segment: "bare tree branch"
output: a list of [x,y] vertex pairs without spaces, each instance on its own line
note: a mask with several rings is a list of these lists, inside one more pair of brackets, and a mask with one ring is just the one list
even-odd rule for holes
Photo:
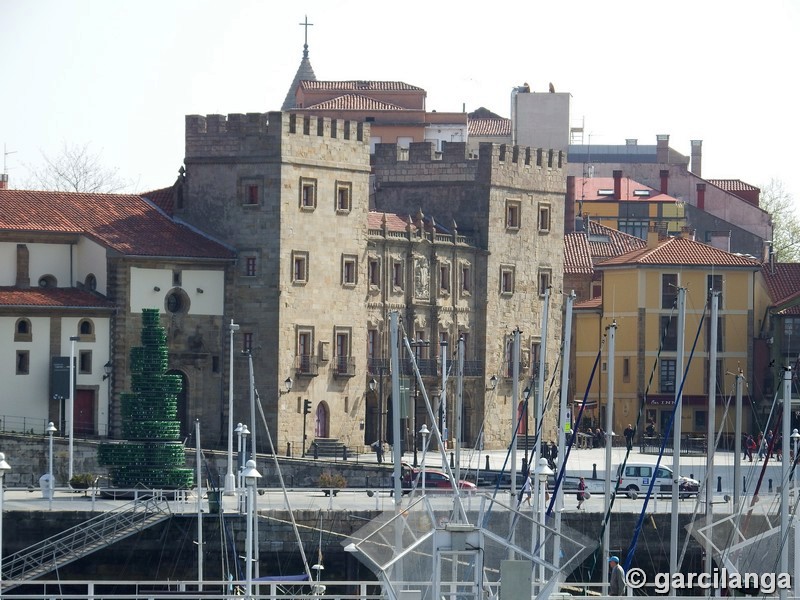
[[773,251],[777,254],[776,258],[781,262],[800,262],[800,218],[797,214],[793,197],[785,188],[781,180],[773,178],[768,185],[761,187],[760,207],[771,215],[773,224]]
[[33,168],[29,167],[31,175],[27,187],[55,191],[99,193],[109,193],[120,192],[130,187],[132,182],[124,180],[119,176],[118,169],[106,167],[102,162],[100,152],[94,153],[88,144],[69,144],[64,142],[60,154],[51,157],[42,152],[44,164]]

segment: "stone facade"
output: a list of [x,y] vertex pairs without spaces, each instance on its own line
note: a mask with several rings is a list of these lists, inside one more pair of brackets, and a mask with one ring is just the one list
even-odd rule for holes
[[[468,297],[459,299],[404,296],[393,303],[426,339],[440,339],[443,333],[451,341],[466,336],[466,358],[472,366],[464,388],[463,439],[468,446],[477,443],[481,434],[486,447],[506,446],[511,436],[512,401],[508,346],[513,329],[518,326],[522,332],[522,378],[528,380],[535,370],[540,346],[544,289],[553,285],[549,310],[549,333],[546,345],[547,374],[552,376],[560,347],[563,265],[563,202],[565,191],[565,158],[562,153],[539,149],[487,144],[481,145],[478,159],[467,159],[465,143],[444,143],[442,154],[434,153],[431,143],[411,144],[407,158],[392,145],[376,146],[374,208],[402,214],[416,214],[421,208],[460,235],[470,238],[476,249],[455,254],[453,261],[472,261],[473,287]],[[555,436],[555,414],[550,414],[544,429],[545,440]],[[492,374],[501,380],[496,390],[488,390]]]

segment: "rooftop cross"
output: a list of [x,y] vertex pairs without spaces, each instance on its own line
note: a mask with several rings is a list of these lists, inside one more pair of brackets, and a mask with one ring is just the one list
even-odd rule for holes
[[303,54],[304,58],[308,58],[308,45],[307,41],[308,27],[313,26],[313,24],[308,22],[308,19],[306,14],[304,22],[298,23],[305,28],[304,37],[304,49]]

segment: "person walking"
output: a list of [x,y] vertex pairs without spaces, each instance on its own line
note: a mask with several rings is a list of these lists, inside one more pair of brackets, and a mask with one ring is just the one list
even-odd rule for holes
[[585,499],[585,492],[586,486],[584,477],[580,477],[577,495],[576,493],[578,503],[577,504],[577,509],[581,509],[583,503]]
[[378,464],[382,464],[383,460],[383,445],[381,440],[376,440],[371,446],[376,454],[376,459]]
[[531,506],[532,489],[532,484],[530,472],[531,471],[527,471],[526,477],[521,493],[525,497],[524,501],[527,505]]
[[633,439],[635,434],[635,431],[631,424],[628,424],[623,433],[626,441],[626,446],[628,451],[632,450]]
[[616,556],[612,556],[608,559],[610,572],[609,575],[609,597],[620,597],[625,595],[625,571],[619,563],[619,558]]

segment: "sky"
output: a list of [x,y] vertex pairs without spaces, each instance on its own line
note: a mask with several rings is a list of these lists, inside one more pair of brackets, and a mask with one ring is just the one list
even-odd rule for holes
[[299,25],[308,15],[308,38],[311,63],[319,80],[368,79],[402,81],[426,89],[428,110],[470,111],[482,106],[508,117],[511,89],[528,81],[533,91],[546,92],[551,81],[558,92],[571,92],[571,124],[584,126],[586,143],[623,145],[629,137],[653,145],[657,134],[670,134],[670,146],[688,157],[691,139],[703,140],[703,177],[739,179],[760,187],[778,178],[800,207],[800,169],[797,164],[800,121],[795,115],[800,89],[797,67],[800,2],[775,0],[754,1],[676,0],[670,3],[564,0],[557,2],[495,0],[489,3],[338,0],[295,2],[243,0],[0,0],[0,135],[10,187],[24,187],[44,155],[57,156],[65,144],[85,144],[130,184],[126,192],[141,192],[173,184],[183,160],[185,115],[278,111],[302,58],[304,28]]

